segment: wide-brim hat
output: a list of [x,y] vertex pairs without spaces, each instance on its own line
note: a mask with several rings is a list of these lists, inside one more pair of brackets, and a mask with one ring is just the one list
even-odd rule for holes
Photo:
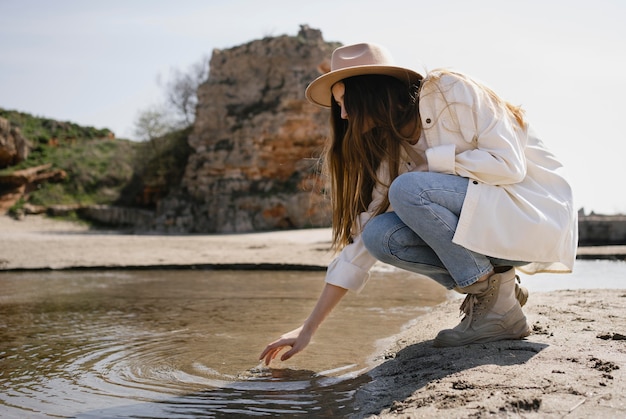
[[369,43],[361,43],[337,48],[333,53],[331,59],[331,71],[320,76],[310,83],[305,92],[306,98],[314,104],[327,108],[331,106],[331,89],[334,84],[341,80],[351,76],[375,74],[392,76],[409,84],[415,83],[423,78],[420,74],[407,68],[396,66],[392,57],[388,50],[380,45]]

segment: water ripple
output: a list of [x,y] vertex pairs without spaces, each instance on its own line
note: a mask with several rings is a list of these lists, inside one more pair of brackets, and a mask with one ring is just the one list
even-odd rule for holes
[[[365,324],[367,329],[356,327],[335,328],[338,335],[320,336],[321,345],[289,364],[290,368],[267,368],[261,365],[251,367],[268,337],[292,327],[293,318],[305,318],[315,301],[321,279],[319,273],[274,273],[140,272],[113,274],[56,273],[23,273],[0,276],[0,288],[4,294],[0,302],[0,387],[0,417],[41,417],[120,418],[138,417],[171,418],[217,417],[227,414],[282,417],[295,416],[337,417],[350,412],[354,391],[367,379],[362,361],[373,349],[376,341],[415,317],[420,309],[414,307],[417,294],[411,294],[403,282],[395,285],[388,279],[378,285],[386,291],[381,294],[361,294],[358,299],[348,299],[337,312],[344,325]],[[348,345],[354,338],[370,344]],[[380,310],[366,310],[375,305]]]

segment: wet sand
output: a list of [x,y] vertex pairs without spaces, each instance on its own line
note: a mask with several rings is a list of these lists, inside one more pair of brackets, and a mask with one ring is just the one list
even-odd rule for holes
[[29,216],[20,221],[0,215],[0,270],[38,269],[165,267],[213,266],[224,268],[251,268],[261,265],[267,269],[294,268],[323,270],[333,257],[330,247],[330,229],[316,229],[247,234],[219,235],[140,235],[101,230],[90,230],[86,225],[54,220],[40,216]]
[[[540,418],[626,417],[626,289],[593,289],[594,278],[589,278],[589,289],[532,293],[524,310],[534,331],[526,340],[470,345],[458,348],[433,348],[432,341],[438,330],[456,325],[459,300],[453,299],[436,307],[399,335],[390,337],[379,353],[372,355],[371,381],[355,393],[362,417],[535,417]],[[157,267],[169,268],[199,266],[282,269],[323,269],[333,257],[330,247],[330,231],[326,229],[232,235],[200,235],[178,236],[132,235],[103,231],[91,231],[85,226],[31,216],[22,221],[0,216],[0,270],[91,268],[126,268]]]

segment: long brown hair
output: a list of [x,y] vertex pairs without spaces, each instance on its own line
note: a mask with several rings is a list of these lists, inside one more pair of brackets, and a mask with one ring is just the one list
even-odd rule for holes
[[[333,247],[339,249],[350,243],[360,213],[367,211],[372,199],[372,192],[377,183],[385,187],[397,177],[400,164],[400,153],[403,141],[420,138],[421,126],[418,103],[419,90],[422,84],[447,74],[453,75],[475,84],[485,92],[490,99],[489,103],[497,114],[501,108],[523,128],[525,124],[523,108],[505,101],[488,87],[473,80],[462,74],[446,70],[439,70],[429,74],[429,78],[411,86],[390,76],[374,75],[355,76],[342,80],[345,86],[344,103],[349,120],[341,119],[341,109],[333,98],[331,102],[331,137],[325,152],[325,170],[330,179],[330,193],[332,205]],[[382,202],[374,211],[374,216],[382,213],[390,206],[386,193]],[[384,161],[390,173],[380,180],[378,170]],[[407,134],[406,127],[412,128]]]
[[[332,205],[333,247],[339,249],[350,243],[359,214],[367,210],[372,200],[373,187],[378,183],[388,187],[386,183],[398,176],[402,143],[410,138],[418,138],[420,127],[418,111],[418,84],[407,86],[407,84],[393,77],[381,75],[363,75],[347,78],[341,81],[345,84],[344,105],[350,120],[341,119],[341,109],[334,99],[331,100],[331,137],[326,149],[324,162],[331,184],[330,192]],[[383,212],[389,207],[389,200],[385,193],[384,201],[374,211],[375,216]],[[389,169],[389,177],[380,180],[378,170],[384,161]],[[406,136],[402,131],[408,127],[412,129]]]

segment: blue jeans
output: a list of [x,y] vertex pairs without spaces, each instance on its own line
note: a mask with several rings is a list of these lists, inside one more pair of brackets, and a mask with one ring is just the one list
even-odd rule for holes
[[401,175],[392,182],[389,191],[389,199],[394,212],[387,212],[370,219],[363,230],[362,237],[367,250],[379,260],[391,265],[427,276],[449,289],[469,286],[482,276],[488,273],[496,266],[519,266],[527,262],[501,260],[474,252],[452,242],[468,185],[468,179],[459,176],[428,172],[410,172]]

